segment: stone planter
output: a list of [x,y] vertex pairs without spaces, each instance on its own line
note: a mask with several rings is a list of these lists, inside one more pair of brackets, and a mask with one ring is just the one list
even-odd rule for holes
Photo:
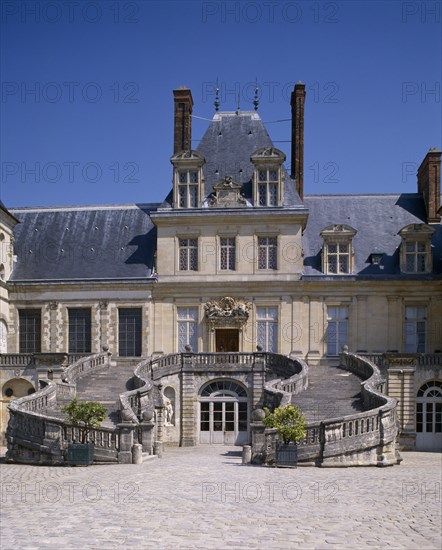
[[276,465],[279,467],[296,467],[297,463],[297,445],[293,444],[279,444],[276,448]]
[[67,457],[67,461],[68,465],[72,466],[81,465],[90,465],[93,463],[94,451],[94,442],[88,443],[72,443],[68,444]]

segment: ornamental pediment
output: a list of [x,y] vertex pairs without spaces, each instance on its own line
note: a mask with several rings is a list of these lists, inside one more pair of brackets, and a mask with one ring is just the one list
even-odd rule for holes
[[284,162],[286,159],[286,155],[280,150],[274,147],[265,147],[257,150],[253,153],[251,157],[251,161],[264,160],[270,160],[278,162]]
[[402,228],[398,233],[402,237],[409,235],[415,235],[430,236],[435,232],[435,228],[427,224],[422,223],[420,224],[410,224]]
[[227,176],[215,184],[213,188],[215,193],[211,201],[210,207],[240,207],[246,205],[246,200],[241,194],[242,184],[235,181],[231,176]]
[[217,300],[211,300],[206,303],[204,307],[205,309],[205,317],[213,324],[231,322],[235,324],[242,324],[246,322],[249,316],[250,304],[244,300],[235,299],[231,297],[224,297]]
[[341,235],[352,237],[358,232],[355,229],[347,225],[343,224],[335,224],[327,227],[319,234],[323,237]]

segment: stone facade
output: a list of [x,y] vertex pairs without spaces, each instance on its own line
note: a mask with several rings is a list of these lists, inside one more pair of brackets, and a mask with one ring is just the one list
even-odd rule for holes
[[[99,353],[105,345],[114,356],[123,355],[135,365],[143,357],[182,353],[189,344],[193,353],[254,353],[258,349],[306,360],[310,366],[337,363],[344,343],[352,352],[369,353],[399,352],[440,353],[442,346],[442,228],[440,224],[440,151],[430,150],[418,171],[418,194],[368,196],[304,196],[303,154],[305,85],[297,83],[292,95],[292,166],[290,175],[284,167],[285,155],[273,145],[257,112],[217,113],[196,151],[191,150],[192,94],[186,87],[174,91],[173,189],[162,204],[92,207],[0,210],[0,341],[2,353],[76,353],[82,335],[70,329],[70,309],[90,311],[89,353]],[[161,381],[165,400],[174,409],[172,419],[164,428],[164,444],[198,444],[196,426],[199,421],[199,392],[205,383],[227,377],[254,391],[249,373],[216,371],[197,372],[185,366],[179,374],[166,374]],[[430,365],[390,365],[388,390],[399,402],[404,444],[413,448],[416,432],[416,398],[419,388],[428,382],[442,380],[439,360]],[[13,358],[4,357],[0,372],[2,389],[1,432],[5,430],[9,399],[21,396],[27,383],[35,388],[39,377],[26,371],[25,364],[14,370]],[[26,349],[19,313],[34,310],[40,318],[39,349]],[[244,316],[232,314],[228,300],[244,304]],[[221,315],[209,315],[206,304],[221,303]],[[121,320],[122,309],[139,312],[124,325]],[[252,422],[253,406],[248,406],[248,420]],[[6,397],[5,391],[14,387],[13,394]],[[128,341],[135,351],[130,357]]]

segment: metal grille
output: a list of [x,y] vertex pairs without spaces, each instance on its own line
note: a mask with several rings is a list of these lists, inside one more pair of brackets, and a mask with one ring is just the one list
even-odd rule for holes
[[412,306],[406,307],[405,324],[405,352],[410,353],[424,353],[426,349],[426,320],[427,312],[426,307]]
[[258,269],[270,269],[277,270],[277,237],[258,237]]
[[418,272],[421,273],[426,271],[427,249],[426,244],[422,242],[407,242],[405,246],[405,268],[407,272],[414,273]]
[[331,306],[327,308],[328,327],[327,325],[327,354],[330,356],[337,356],[344,345],[347,344],[348,324],[348,308],[346,307]]
[[119,357],[130,357],[141,356],[141,340],[142,318],[142,312],[141,308],[121,308],[119,311]]
[[278,346],[278,312],[276,307],[258,307],[256,312],[257,318],[257,337],[258,345],[261,346],[264,351],[271,352],[277,352]]
[[191,238],[179,238],[179,269],[183,271],[198,271],[198,243],[197,239]]
[[179,352],[185,352],[185,345],[191,345],[192,351],[197,352],[198,347],[197,338],[197,328],[198,312],[197,308],[186,307],[184,308],[178,308],[178,344]]
[[327,253],[328,273],[343,274],[350,272],[350,246],[347,244],[337,243],[335,244],[329,244],[328,246]]
[[37,309],[28,309],[24,310],[19,310],[19,353],[35,353],[41,351],[41,310]]
[[236,255],[235,238],[220,238],[220,268],[223,270],[235,270],[236,259]]
[[69,327],[69,353],[91,353],[91,310],[87,308],[82,308],[80,309],[68,309]]

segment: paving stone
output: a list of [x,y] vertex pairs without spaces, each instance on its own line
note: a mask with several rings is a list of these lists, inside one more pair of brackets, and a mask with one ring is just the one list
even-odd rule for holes
[[429,453],[405,453],[401,466],[386,469],[369,467],[337,469],[299,468],[295,470],[243,466],[237,448],[220,447],[167,448],[162,459],[137,465],[95,465],[87,468],[41,467],[13,464],[0,464],[1,499],[1,550],[43,549],[82,550],[133,549],[247,549],[251,548],[288,549],[351,549],[386,548],[410,550],[441,549],[441,528],[440,493],[430,493],[440,482],[442,468],[441,455]]

